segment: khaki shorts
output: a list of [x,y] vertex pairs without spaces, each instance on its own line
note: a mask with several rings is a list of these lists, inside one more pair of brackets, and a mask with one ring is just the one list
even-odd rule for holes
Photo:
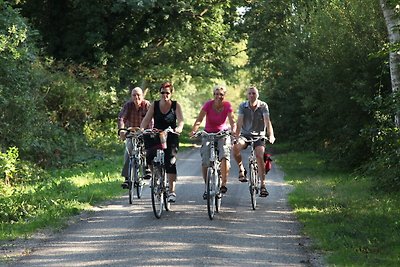
[[[225,136],[218,139],[218,144],[219,158],[220,162],[224,158],[229,161],[230,159],[231,144],[231,140],[230,136]],[[204,138],[202,140],[201,154],[202,160],[202,165],[208,167],[210,162],[210,151],[209,147],[210,141]]]

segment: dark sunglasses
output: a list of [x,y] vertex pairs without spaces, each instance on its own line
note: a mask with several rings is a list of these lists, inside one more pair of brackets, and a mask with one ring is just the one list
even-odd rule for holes
[[164,95],[165,94],[169,95],[170,94],[172,93],[168,92],[161,91],[160,94]]

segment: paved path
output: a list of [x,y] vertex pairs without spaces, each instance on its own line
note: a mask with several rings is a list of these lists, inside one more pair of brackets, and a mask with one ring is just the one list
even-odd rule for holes
[[152,212],[149,188],[144,189],[142,200],[135,199],[134,205],[129,205],[127,195],[95,208],[94,212],[83,215],[63,231],[36,243],[25,256],[8,264],[10,266],[160,266],[320,266],[309,251],[308,240],[300,235],[300,227],[287,203],[287,194],[291,188],[283,182],[283,174],[275,165],[268,175],[268,181],[270,196],[266,198],[258,198],[258,208],[252,211],[247,183],[238,183],[237,178],[237,165],[233,161],[227,195],[223,199],[221,212],[212,220],[208,219],[206,203],[202,198],[204,187],[200,173],[200,160],[199,151],[194,149],[179,154],[178,168],[179,178],[177,189],[177,202],[171,206],[172,211],[164,212],[161,219],[156,219]]

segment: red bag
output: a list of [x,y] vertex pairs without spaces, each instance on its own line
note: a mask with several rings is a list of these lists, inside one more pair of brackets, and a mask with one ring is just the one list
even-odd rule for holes
[[272,167],[272,163],[271,154],[269,154],[265,152],[264,155],[265,168],[265,172],[266,174],[270,171]]

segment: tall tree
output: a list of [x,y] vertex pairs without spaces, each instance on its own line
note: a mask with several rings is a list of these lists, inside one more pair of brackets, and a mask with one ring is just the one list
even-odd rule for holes
[[[400,85],[400,5],[398,2],[389,0],[380,0],[380,2],[383,13],[387,27],[390,45],[389,57],[391,78],[392,88],[393,93],[395,96],[398,94]],[[400,128],[400,103],[397,103],[397,111],[395,115],[395,121],[396,127]]]

